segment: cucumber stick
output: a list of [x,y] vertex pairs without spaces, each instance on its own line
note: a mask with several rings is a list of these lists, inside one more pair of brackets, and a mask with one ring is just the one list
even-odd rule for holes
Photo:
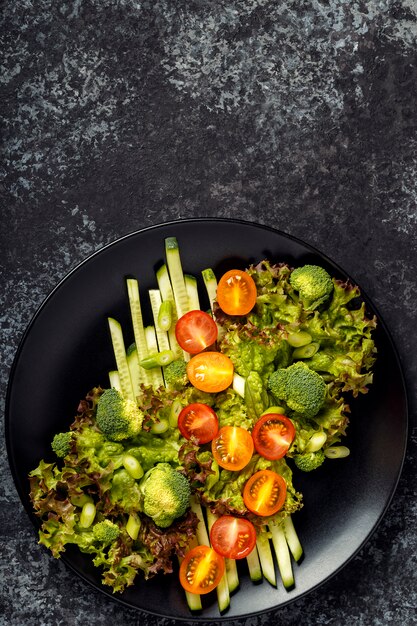
[[282,523],[273,522],[269,524],[269,529],[271,533],[274,549],[277,560],[278,566],[283,584],[286,590],[294,585],[294,578],[292,568],[291,557],[290,552],[285,535]]
[[180,317],[189,311],[189,303],[180,256],[178,242],[175,237],[169,237],[165,239],[165,251],[167,264],[172,287],[177,311],[178,317]]
[[108,322],[114,354],[119,375],[121,391],[125,397],[134,401],[135,397],[130,376],[122,330],[120,323],[113,318],[108,317]]
[[109,379],[109,383],[111,388],[114,388],[120,392],[121,392],[120,378],[117,370],[113,370],[108,372]]
[[[148,354],[158,353],[158,347],[156,333],[154,326],[151,325],[144,328]],[[161,367],[157,366],[147,370],[151,377],[151,382],[152,386],[156,389],[164,384]]]
[[210,304],[210,307],[213,313],[213,304],[217,297],[217,280],[215,276],[214,272],[210,267],[202,271],[202,276],[204,284],[205,285]]
[[[210,546],[209,534],[208,533],[201,505],[193,498],[191,498],[191,509],[197,516],[199,520],[199,523],[197,527],[196,533],[198,544]],[[230,595],[227,580],[226,573],[225,573],[216,589],[220,613],[226,610],[230,605]],[[207,508],[208,515],[210,514]]]
[[[202,610],[201,596],[198,594],[191,593],[185,590],[185,594],[188,606],[191,611],[198,611]],[[198,545],[197,537],[193,537],[188,547],[188,551],[192,549]],[[178,558],[180,565],[183,559]]]
[[[137,353],[138,362],[148,356],[148,352],[145,334],[141,307],[138,281],[132,278],[126,280],[133,329]],[[142,376],[144,384],[148,385],[152,384],[152,377],[143,369]]]
[[146,382],[143,373],[143,368],[140,367],[139,362],[136,346],[134,348],[130,347],[127,352],[127,361],[130,373],[133,391],[136,399],[141,393],[141,389],[140,386],[142,382]]
[[[225,558],[226,575],[229,591],[231,593],[236,590],[239,585],[239,579],[237,569],[236,560],[227,558]],[[218,517],[207,508],[207,521],[209,532],[210,532],[213,525],[217,518]]]
[[289,515],[284,518],[284,532],[288,546],[289,546],[291,553],[296,562],[300,560],[303,554],[303,549],[293,524],[292,518]]
[[158,318],[160,309],[162,302],[161,295],[159,289],[152,289],[148,291],[151,305],[157,339],[158,349],[159,352],[170,350],[170,346],[169,339],[167,332],[160,329],[158,325]]
[[267,532],[262,532],[258,534],[257,541],[257,548],[263,575],[268,582],[275,587],[277,586],[276,576],[272,552]]
[[[219,583],[216,589],[218,604],[220,612],[223,612],[230,607],[230,592],[228,582],[227,572],[227,568]],[[211,527],[217,518],[209,509],[206,509],[208,528],[210,532]],[[237,577],[237,569],[235,574]]]
[[198,292],[197,279],[193,276],[187,274],[184,277],[185,285],[188,297],[189,305],[189,310],[199,310],[200,308],[199,297]]
[[262,579],[262,572],[260,560],[258,553],[256,545],[251,552],[246,558],[247,563],[250,577],[253,582],[260,582]]
[[174,296],[167,266],[163,264],[156,273],[156,277],[162,300],[164,302],[168,301],[172,303],[172,320],[170,329],[168,331],[168,335],[171,349],[174,353],[176,359],[182,358],[183,352],[176,339],[175,332],[175,325],[178,319],[178,315],[175,303]]

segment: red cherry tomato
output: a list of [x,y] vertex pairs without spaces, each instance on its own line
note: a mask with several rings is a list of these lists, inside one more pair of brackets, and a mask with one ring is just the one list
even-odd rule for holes
[[186,439],[190,439],[192,436],[196,438],[197,442],[201,444],[207,443],[215,437],[218,431],[218,419],[214,409],[203,403],[193,403],[183,408],[178,417],[178,426],[181,433]]
[[253,513],[259,516],[269,516],[274,514],[281,509],[285,502],[286,496],[286,483],[283,477],[270,470],[260,470],[251,476],[245,484],[243,495],[245,506]]
[[224,515],[217,519],[212,526],[210,533],[210,539],[212,546],[217,553],[226,558],[237,559],[242,559],[249,555],[256,543],[256,531],[254,526],[248,519]]
[[199,545],[188,552],[185,556],[181,564],[179,574],[181,584],[186,591],[197,594],[206,594],[213,590],[219,583],[225,571],[225,565],[223,557],[218,554],[215,550],[205,545]]
[[192,354],[196,354],[210,346],[216,341],[218,333],[217,326],[212,317],[206,312],[198,310],[193,310],[180,317],[175,326],[175,333],[178,343],[182,349]]
[[224,390],[232,384],[233,380],[234,369],[233,364],[229,357],[219,352],[210,351],[198,354],[190,359],[187,365],[187,375],[193,386],[202,391],[213,393]]
[[285,415],[271,413],[262,415],[256,423],[253,429],[252,434],[256,451],[265,458],[271,460],[279,459],[285,456],[295,436],[295,429],[293,423]]
[[226,469],[234,471],[239,471],[248,464],[252,456],[254,447],[252,436],[248,431],[240,427],[234,426],[223,426],[212,441],[212,452],[215,459],[220,466]]
[[230,315],[245,315],[250,312],[256,303],[257,291],[255,283],[251,276],[246,272],[239,270],[230,270],[223,275],[218,283],[217,292],[217,300],[220,307],[224,312]]

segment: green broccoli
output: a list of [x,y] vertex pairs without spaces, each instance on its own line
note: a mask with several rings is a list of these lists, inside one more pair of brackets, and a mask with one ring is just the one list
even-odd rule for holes
[[168,389],[172,389],[176,390],[181,391],[188,382],[188,378],[186,370],[186,361],[182,359],[178,359],[173,361],[164,368],[164,374],[165,384]]
[[309,452],[301,454],[296,455],[293,457],[296,467],[304,472],[308,472],[318,468],[318,467],[322,465],[325,459],[326,458],[322,449],[321,449],[316,452]]
[[189,482],[185,476],[181,474],[168,463],[159,463],[147,472],[141,482],[140,486],[143,497],[143,512],[147,515],[152,518],[156,525],[162,528],[166,528],[170,526],[176,518],[181,517],[186,511],[190,503],[191,488]]
[[106,519],[102,521],[95,524],[93,528],[93,535],[95,540],[105,545],[109,545],[115,541],[119,537],[120,531],[119,527],[114,523]]
[[268,381],[268,388],[275,398],[285,402],[291,410],[306,418],[310,418],[315,416],[324,404],[326,393],[326,385],[320,374],[311,370],[303,361],[299,361],[284,369],[279,369],[272,373]]
[[306,265],[295,269],[292,273],[289,280],[291,285],[298,293],[301,301],[306,309],[311,310],[315,309],[328,299],[333,290],[333,282],[327,271],[322,267],[314,265]]
[[138,434],[141,430],[143,419],[143,414],[136,404],[136,403],[128,399],[124,398],[118,390],[112,388],[104,391],[98,400],[96,418],[97,425],[104,434],[110,439],[116,441],[121,441],[133,437]]
[[52,441],[51,445],[52,449],[58,457],[63,458],[68,455],[71,449],[71,443],[73,435],[74,434],[70,431],[67,432],[59,433],[55,435]]

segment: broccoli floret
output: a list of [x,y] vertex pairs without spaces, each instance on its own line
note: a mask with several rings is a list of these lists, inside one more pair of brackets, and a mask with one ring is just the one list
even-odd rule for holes
[[69,454],[71,447],[71,443],[73,435],[74,434],[70,431],[67,432],[59,433],[55,435],[52,441],[51,445],[52,449],[58,457],[63,458]]
[[326,458],[324,454],[323,450],[320,450],[316,452],[305,453],[293,456],[294,460],[296,466],[301,470],[305,472],[311,471],[321,466],[325,459]]
[[96,418],[97,425],[104,434],[110,439],[114,441],[121,441],[133,437],[139,433],[141,429],[144,415],[133,400],[125,399],[117,389],[112,388],[104,391],[98,400]]
[[165,384],[167,388],[176,390],[181,391],[188,382],[188,378],[186,370],[186,362],[182,359],[178,359],[168,364],[164,369],[164,374]]
[[281,400],[285,402],[291,410],[306,418],[310,418],[315,416],[323,405],[325,400],[326,392],[326,384],[320,375],[312,370],[302,361],[298,361],[287,368],[277,370],[272,373],[268,381],[268,388],[277,400]]
[[147,515],[152,518],[156,525],[162,528],[166,528],[170,526],[176,518],[181,517],[186,511],[190,503],[191,488],[189,482],[185,476],[181,474],[168,463],[159,463],[147,472],[141,482],[141,489],[143,496],[143,512]]
[[322,267],[314,265],[306,265],[295,269],[291,274],[290,279],[290,284],[298,293],[301,301],[306,309],[313,310],[315,309],[328,299],[333,290],[333,282],[327,271]]
[[102,521],[95,524],[93,528],[93,533],[94,539],[104,545],[108,545],[114,542],[119,537],[120,531],[119,527],[114,523],[107,519]]

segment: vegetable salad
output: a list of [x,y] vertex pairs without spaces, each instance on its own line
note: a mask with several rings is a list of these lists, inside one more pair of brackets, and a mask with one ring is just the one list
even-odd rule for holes
[[[134,583],[139,572],[146,580],[156,574],[177,572],[191,611],[202,609],[201,596],[216,590],[220,612],[227,610],[231,594],[239,585],[238,561],[245,563],[254,583],[264,577],[275,587],[278,583],[275,562],[285,589],[295,584],[291,560],[300,560],[303,551],[291,518],[302,506],[302,495],[296,488],[297,472],[310,472],[350,453],[343,441],[349,419],[349,398],[368,391],[377,350],[372,335],[377,319],[368,316],[357,286],[332,278],[324,268],[313,265],[296,267],[264,260],[243,270],[231,270],[217,278],[209,267],[201,272],[206,294],[198,293],[196,278],[183,273],[178,241],[173,236],[165,240],[165,261],[156,274],[157,287],[149,291],[153,320],[143,320],[138,280],[127,279],[128,301],[133,325],[125,330],[113,317],[108,320],[116,368],[109,372],[109,383],[90,389],[67,432],[56,434],[51,445],[55,460],[43,461],[29,474],[31,499],[40,521],[39,541],[58,559],[70,543],[92,556],[94,565],[102,569],[102,583],[118,593]],[[200,307],[201,294],[210,303],[207,311]],[[135,339],[130,346],[125,340],[130,334]]]

